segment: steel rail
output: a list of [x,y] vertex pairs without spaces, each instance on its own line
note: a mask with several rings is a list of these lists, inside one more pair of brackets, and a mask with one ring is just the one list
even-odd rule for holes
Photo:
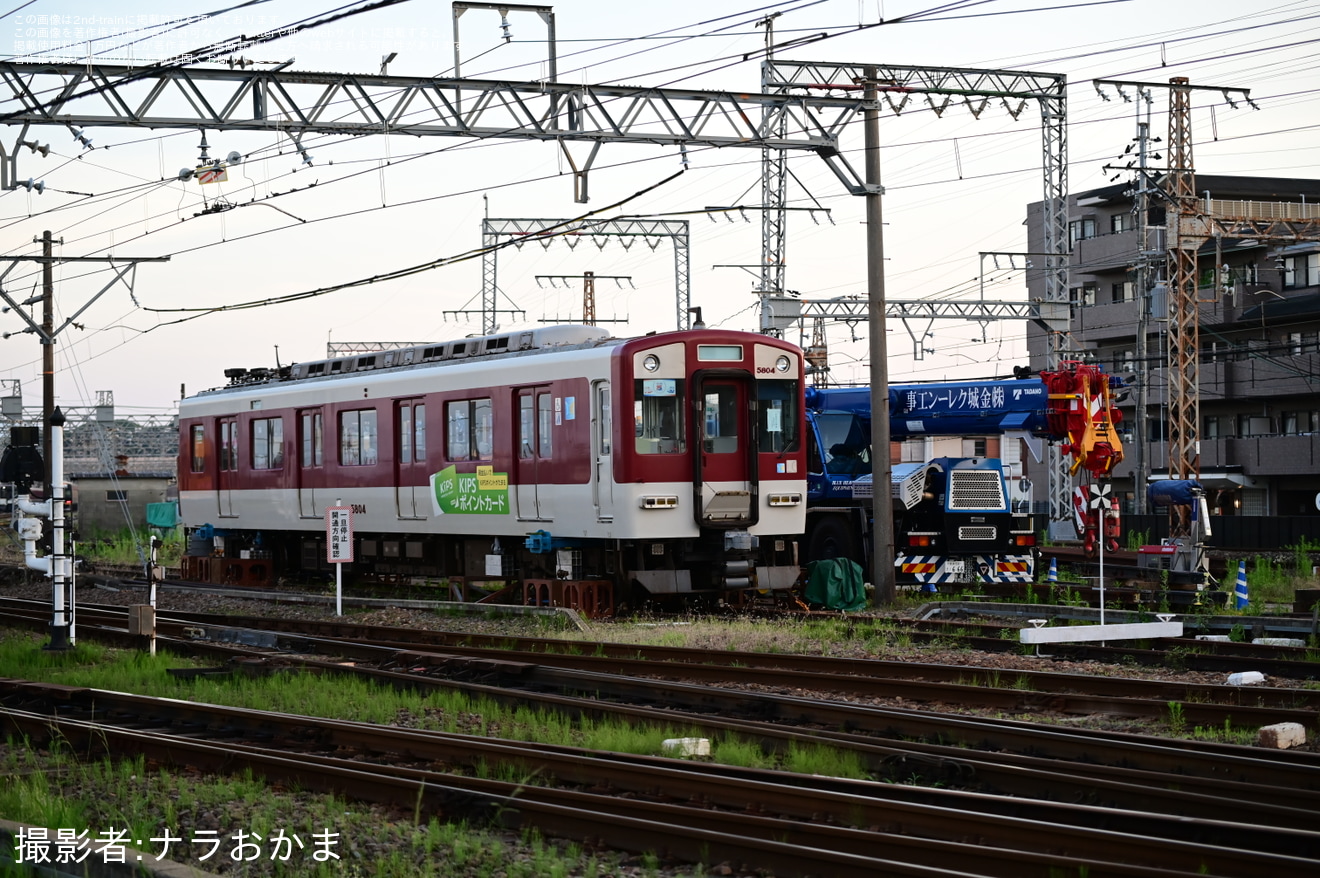
[[[1169,868],[1213,861],[1230,874],[1260,874],[1262,866],[1298,868],[1299,860],[1274,859],[1258,837],[1249,841],[1251,849],[1222,850],[1242,834],[1229,824],[1214,847],[1175,841],[1156,834],[1172,821],[1157,814],[1140,814],[1145,830],[1131,837],[1069,824],[1080,809],[1053,804],[1050,824],[1014,817],[990,817],[959,810],[957,819],[942,809],[877,801],[870,797],[887,795],[895,787],[861,782],[834,782],[845,791],[786,786],[783,777],[811,783],[818,779],[781,773],[740,770],[728,776],[699,763],[484,739],[465,736],[202,705],[62,687],[19,685],[16,690],[34,698],[43,692],[60,699],[64,720],[74,704],[93,700],[105,723],[107,713],[121,726],[125,717],[166,725],[149,733],[176,735],[181,724],[214,735],[261,735],[280,745],[356,752],[365,760],[382,755],[435,765],[509,763],[571,783],[652,796],[660,788],[671,799],[676,797],[740,811],[766,811],[794,821],[832,819],[850,825],[900,828],[903,833],[951,841],[971,838],[996,865],[989,875],[1049,874],[1050,865],[1066,869],[1064,857],[1076,858],[1093,875],[1104,874],[1094,863],[1110,861],[1121,838],[1124,862]],[[830,841],[830,848],[867,855],[877,841],[847,833]],[[899,837],[885,837],[885,847],[928,848],[931,841],[906,841]],[[968,864],[942,856],[932,861],[929,848],[919,861],[955,869]],[[728,819],[718,811],[704,811],[697,822],[709,829]],[[1320,835],[1284,832],[1292,844],[1312,845]],[[471,779],[446,775],[442,783],[473,790]],[[548,796],[544,787],[535,786],[518,795]],[[772,837],[784,838],[785,827],[771,825]],[[1036,854],[1018,861],[999,852]],[[480,788],[487,793],[508,790],[497,785]],[[734,826],[721,826],[721,831],[748,834]],[[436,779],[429,772],[413,772],[409,776]],[[225,741],[230,748],[249,746]],[[384,768],[394,774],[409,770]],[[626,812],[622,802],[615,812]]]
[[[319,649],[377,662],[388,659],[407,669],[428,668],[461,679],[475,666],[481,675],[499,673],[501,686],[479,689],[486,695],[505,692],[509,686],[547,688],[658,703],[670,711],[678,705],[707,715],[713,712],[728,716],[769,718],[793,724],[857,730],[889,738],[954,742],[977,748],[977,760],[1007,759],[1013,753],[1030,753],[1047,765],[1050,759],[1120,766],[1171,776],[1163,782],[1185,788],[1198,778],[1270,785],[1272,792],[1266,795],[1237,791],[1248,798],[1278,803],[1281,790],[1293,790],[1302,800],[1296,807],[1312,807],[1311,794],[1320,789],[1320,759],[1313,754],[1262,750],[1179,741],[1174,747],[1144,736],[1057,729],[1036,724],[984,719],[719,689],[585,672],[571,672],[526,662],[511,661],[508,653],[496,652],[493,659],[406,653],[337,641],[300,644],[303,651]],[[948,760],[957,765],[968,762],[968,750],[906,741],[883,753],[886,759]],[[382,675],[397,684],[404,684],[416,674]],[[472,686],[455,680],[432,681],[428,685]],[[323,668],[342,673],[342,667],[328,663]],[[709,724],[708,716],[692,719]],[[369,673],[366,668],[355,668],[354,673]],[[1007,751],[990,755],[983,750]],[[984,781],[986,768],[978,774]]]
[[[1076,661],[1133,662],[1143,666],[1170,666],[1193,671],[1230,673],[1255,670],[1279,678],[1311,681],[1320,678],[1320,662],[1315,661],[1308,649],[1236,643],[1221,643],[1180,639],[1162,639],[1174,652],[1125,646],[1101,646],[1097,644],[1060,644],[1053,646],[1051,658]],[[1002,638],[1003,631],[1017,631],[1020,626],[982,621],[929,619],[919,620],[892,619],[876,620],[865,617],[848,619],[859,630],[869,628],[886,635],[889,627],[897,625],[902,629],[901,637],[920,642],[939,642],[953,636],[963,645],[989,653],[1015,652],[1021,647],[1017,640]],[[170,611],[173,617],[218,618],[237,618]],[[173,583],[180,588],[199,590],[197,583]],[[146,583],[120,581],[124,585],[146,588]],[[1302,697],[1313,701],[1319,696],[1309,691]],[[986,636],[968,635],[968,631],[979,632]],[[0,597],[0,602],[18,600]]]
[[[1157,700],[1297,709],[1310,705],[1320,710],[1320,690],[1270,687],[1260,688],[1096,676],[1029,670],[1006,670],[869,659],[743,652],[602,642],[589,645],[592,658],[622,658],[719,666],[737,665],[741,669],[780,669],[810,673],[815,679],[827,675],[863,677],[874,680],[922,679],[937,682],[975,681],[974,685],[999,686],[1007,679],[1034,693],[1070,693],[1152,698]],[[164,611],[157,620],[185,620],[248,627],[341,638],[367,643],[404,645],[412,644],[441,645],[451,650],[463,647],[489,647],[547,654],[547,660],[584,648],[583,642],[562,639],[433,631],[356,623],[190,613]],[[1312,662],[1312,673],[1320,676],[1320,663]],[[959,623],[959,627],[974,627],[968,623]]]
[[[213,743],[155,732],[141,732],[98,723],[3,711],[8,723],[39,739],[52,728],[81,752],[114,757],[139,753],[157,762],[193,767],[220,774],[247,770],[306,790],[337,794],[394,806],[406,801],[452,820],[481,819],[510,830],[533,826],[546,834],[634,852],[657,850],[692,863],[704,862],[712,857],[799,876],[821,875],[862,876],[889,874],[927,878],[948,874],[970,878],[1000,874],[989,872],[962,872],[825,849],[807,847],[775,838],[726,833],[702,827],[711,818],[707,810],[668,808],[692,822],[684,826],[653,819],[663,806],[656,806],[650,820],[631,816],[616,798],[602,796],[594,809],[568,806],[534,796],[530,787],[508,783],[504,795],[474,792],[449,782],[460,780],[449,775],[407,776],[384,767],[322,757],[313,759],[231,742]],[[774,821],[781,836],[792,828],[782,821]]]
[[[1156,806],[1175,814],[1213,818],[1220,815],[1224,797],[1253,802],[1260,817],[1284,826],[1308,828],[1312,825],[1316,791],[1292,788],[1314,779],[1314,763],[1310,775],[1296,765],[1282,767],[1260,759],[1231,756],[1197,760],[1182,750],[1140,743],[1123,751],[1121,762],[1154,761],[1157,771],[1089,765],[1079,778],[1077,764],[1070,764],[1066,774],[1060,774],[1057,761],[1007,753],[984,753],[947,745],[901,742],[885,747],[868,736],[815,730],[798,735],[796,740],[825,740],[858,753],[872,771],[895,780],[920,778],[930,783],[976,784],[982,789],[1028,796],[1085,797],[1114,806],[1143,809]],[[803,699],[771,699],[755,696],[762,704],[761,715],[776,714],[779,719],[843,728],[857,727],[859,717],[879,715],[882,726],[893,722],[896,711],[848,710],[849,706],[824,704]],[[556,687],[598,694],[605,689],[620,690],[621,697],[636,698],[638,682],[582,672],[569,672],[498,662],[483,666],[483,673],[496,670],[523,681],[529,673],[557,678]],[[686,717],[691,723],[757,736],[767,748],[784,748],[794,734],[769,724],[733,723],[694,715]],[[501,687],[431,679],[429,685],[461,689],[511,705],[529,701],[527,692],[512,693]],[[406,666],[446,664],[449,672],[462,673],[474,667],[472,658],[415,654],[403,656]],[[632,716],[649,723],[657,720],[656,714],[590,701],[566,705],[570,711]],[[697,708],[709,711],[712,690],[668,683],[661,688],[666,706],[673,708],[675,688],[697,692]],[[418,687],[428,678],[355,668],[350,670],[401,686]],[[1027,724],[1019,724],[1017,731],[1035,732],[1033,750],[1061,749],[1060,740],[1074,735],[1041,734]],[[1095,742],[1082,740],[1055,757],[1086,762]],[[968,739],[972,744],[979,735],[981,747],[1002,731],[997,724],[980,722]],[[961,718],[946,718],[932,738],[949,739],[952,727],[965,724]],[[332,672],[345,673],[342,664],[305,663]],[[1191,762],[1199,762],[1204,779],[1183,773]],[[918,712],[903,712],[908,719],[928,723],[934,718]],[[717,708],[743,717],[748,711],[731,708],[727,700]],[[836,714],[843,708],[841,721],[823,721],[819,714]],[[674,719],[673,710],[664,710],[662,718]],[[878,729],[883,734],[896,735],[892,729]],[[1216,778],[1239,778],[1222,783]],[[737,699],[742,693],[723,693]]]
[[[1163,717],[1169,701],[1182,702],[1188,722],[1221,727],[1226,720],[1249,720],[1248,725],[1290,721],[1313,725],[1320,715],[1320,690],[1274,687],[1258,688],[1071,674],[1029,670],[1004,670],[922,663],[800,655],[766,654],[597,642],[576,667],[588,668],[606,658],[642,658],[651,661],[737,667],[754,677],[762,669],[783,669],[786,684],[798,673],[817,688],[851,689],[858,694],[876,694],[922,700],[948,700],[1013,710],[1037,710],[1040,697],[1048,692],[1067,697],[1054,699],[1046,708],[1053,711]],[[370,644],[412,649],[416,644],[441,645],[453,652],[484,646],[546,655],[541,663],[566,664],[583,643],[561,639],[485,635],[366,625],[358,623],[237,616],[169,611],[157,617],[160,625],[183,621],[339,638]],[[936,697],[894,681],[915,679],[926,681],[963,683],[981,692],[952,692],[950,700]],[[1122,697],[1128,700],[1107,708],[1083,700],[1086,695]],[[986,623],[925,622],[925,627],[986,628]],[[708,680],[719,679],[719,672],[708,668],[684,672]],[[120,606],[83,607],[83,613],[95,609],[122,615]],[[1304,666],[1313,675],[1320,675],[1320,663],[1308,662]],[[1247,708],[1216,713],[1211,704]],[[1140,705],[1131,698],[1155,699],[1159,704]],[[1260,708],[1278,708],[1275,716]]]

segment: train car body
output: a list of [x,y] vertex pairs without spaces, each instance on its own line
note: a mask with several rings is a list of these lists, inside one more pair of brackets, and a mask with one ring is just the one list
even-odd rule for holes
[[227,370],[231,385],[188,398],[180,404],[180,510],[184,525],[203,537],[192,541],[192,579],[253,580],[324,566],[326,507],[347,505],[353,512],[356,572],[382,577],[523,582],[529,600],[570,603],[554,595],[582,593],[565,583],[585,583],[594,604],[612,603],[637,587],[652,595],[788,588],[798,577],[796,542],[805,521],[802,354],[794,345],[760,335],[703,329],[617,340],[596,327],[558,326],[302,364],[280,370]]

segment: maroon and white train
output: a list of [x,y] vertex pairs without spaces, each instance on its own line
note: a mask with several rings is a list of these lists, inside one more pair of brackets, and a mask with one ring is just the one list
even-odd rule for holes
[[511,583],[527,602],[576,605],[592,613],[640,597],[705,593],[719,597],[789,588],[800,573],[797,544],[805,522],[806,462],[803,438],[803,357],[797,346],[763,335],[701,328],[621,340],[594,326],[555,326],[269,369],[226,370],[230,385],[185,399],[180,406],[180,510],[192,537],[184,575],[195,580],[265,584],[298,571],[325,570],[325,509],[335,505],[352,507],[356,574],[468,584],[481,580]]

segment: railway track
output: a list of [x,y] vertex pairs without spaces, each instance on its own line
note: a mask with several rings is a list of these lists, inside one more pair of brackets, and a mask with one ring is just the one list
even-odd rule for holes
[[[818,740],[855,750],[871,770],[896,781],[919,776],[931,783],[958,783],[1018,795],[1079,796],[1076,786],[1032,775],[1032,771],[1050,772],[1062,764],[1088,763],[1088,799],[1143,809],[1155,798],[1197,788],[1201,781],[1226,780],[1248,784],[1277,784],[1280,789],[1302,786],[1295,798],[1278,790],[1238,790],[1233,795],[1259,801],[1263,807],[1314,808],[1320,795],[1320,758],[1310,753],[1268,751],[1197,741],[1179,741],[1176,747],[1151,748],[1151,738],[1120,733],[1088,731],[791,696],[553,666],[560,656],[540,653],[536,662],[516,660],[507,650],[434,652],[346,640],[257,632],[251,628],[209,632],[267,645],[354,659],[351,670],[333,662],[298,660],[300,665],[324,672],[363,674],[392,685],[462,689],[475,697],[489,697],[506,704],[531,704],[548,709],[646,719],[635,705],[651,705],[671,719],[677,716],[715,732],[740,731],[759,739],[767,750],[783,750],[791,741]],[[251,657],[253,651],[214,643],[171,641],[170,648],[231,657]],[[1167,802],[1170,813],[1218,813],[1194,811],[1204,802]],[[1312,708],[1287,714],[1309,718],[1308,726],[1315,727],[1316,710]],[[654,672],[655,661],[639,661],[633,673]],[[1128,709],[1133,699],[1115,699],[1114,709]],[[1195,711],[1217,707],[1190,702],[1183,709]],[[747,670],[729,665],[724,673]]]
[[[147,755],[152,761],[219,771],[252,770],[274,779],[380,802],[417,801],[448,819],[484,819],[508,827],[535,826],[548,834],[587,839],[625,850],[665,849],[689,861],[726,860],[779,874],[1053,876],[1063,871],[1093,876],[1180,875],[1196,874],[1262,876],[1313,868],[1320,834],[1281,828],[1271,821],[1184,821],[1159,813],[1018,800],[1010,797],[830,779],[563,747],[517,743],[14,681],[0,681],[0,720],[38,741],[57,735],[80,751]],[[501,783],[463,773],[494,764],[510,764],[566,787]]]
[[[625,716],[631,721],[688,722],[710,733],[748,736],[770,751],[813,741],[857,752],[876,777],[905,783],[873,784],[797,777],[780,771],[754,779],[743,770],[701,766],[727,783],[761,781],[777,785],[754,792],[761,819],[800,821],[832,814],[815,799],[820,789],[841,795],[856,820],[859,796],[886,801],[868,804],[864,825],[837,827],[828,838],[774,823],[742,828],[710,815],[711,804],[744,811],[749,802],[652,780],[620,782],[619,760],[648,761],[615,754],[605,779],[569,774],[579,793],[606,783],[635,799],[643,788],[703,802],[702,815],[671,813],[672,820],[741,841],[719,849],[731,863],[756,864],[748,848],[770,858],[777,874],[946,874],[1013,875],[1051,874],[1048,864],[1091,875],[1178,874],[1203,870],[1210,874],[1253,875],[1315,867],[1314,815],[1320,800],[1320,761],[1313,754],[1267,751],[1197,742],[1165,742],[1140,736],[1056,730],[1041,726],[769,695],[550,666],[557,658],[600,658],[620,666],[617,656],[554,656],[550,641],[524,642],[518,662],[509,650],[445,649],[443,644],[390,641],[400,632],[331,623],[351,640],[246,630],[248,639],[354,657],[360,666],[276,657],[254,658],[254,649],[214,643],[171,641],[169,648],[240,659],[248,670],[295,664],[323,673],[357,673],[397,687],[462,689],[471,695],[577,714]],[[144,737],[123,739],[100,728],[60,729],[60,734],[107,741],[126,753],[179,731],[194,737],[215,726],[225,742],[277,739],[278,735],[246,722],[154,715],[131,722]],[[499,814],[521,804],[526,792],[472,787],[452,779],[406,775],[414,799],[421,784],[436,807],[494,808]],[[598,838],[609,846],[634,851],[641,838],[660,839],[674,851],[713,850],[699,832],[671,843],[667,834],[616,819],[649,820],[627,808],[607,805]],[[585,823],[571,824],[557,808],[586,809],[558,800],[515,812],[548,833],[580,838]],[[366,783],[384,801],[396,769],[380,769],[382,758],[412,766],[422,757],[392,745],[377,745]],[[120,612],[82,608],[80,633],[125,639]],[[278,777],[328,757],[282,757],[260,752],[239,760]],[[1033,820],[1098,837],[1058,839],[1038,826],[1025,831],[1034,842],[1017,841],[998,821]],[[940,863],[938,871],[899,871],[869,855],[879,849],[922,864]],[[692,670],[698,652],[682,657],[665,650],[639,663]],[[506,755],[521,766],[550,764],[546,754],[564,749],[536,745],[531,756]],[[1243,803],[1249,825],[1219,824],[1228,801]],[[809,672],[844,677],[848,660],[818,659]],[[790,672],[791,657],[738,655],[738,660],[765,659],[771,671]],[[4,684],[5,700],[37,697],[23,684]],[[791,858],[763,839],[793,839]],[[64,710],[73,722],[88,722],[67,711],[83,694],[67,692]],[[926,849],[969,840],[977,849]],[[782,818],[767,803],[794,800]],[[208,622],[194,617],[177,623],[195,629]],[[336,737],[335,749],[363,746]],[[1088,807],[1059,805],[1041,799],[1088,803]],[[988,845],[995,850],[978,861],[976,850]],[[726,662],[723,674],[748,671]],[[92,698],[104,708],[108,695],[97,692]],[[798,806],[818,816],[793,816]],[[817,849],[830,851],[830,859],[816,859]],[[362,768],[330,766],[357,775]],[[1174,852],[1156,859],[1161,845]],[[889,837],[902,828],[902,842]],[[27,729],[42,723],[29,717]]]
[[[1074,661],[1095,661],[1227,674],[1253,670],[1278,678],[1308,681],[1320,679],[1320,653],[1313,647],[1286,647],[1196,640],[1190,637],[1179,639],[1163,639],[1135,646],[1090,643],[1050,645],[1050,657]],[[937,644],[955,641],[966,647],[990,653],[1019,652],[1021,648],[1016,633],[1022,623],[998,622],[977,614],[982,611],[975,602],[955,602],[955,619],[932,618],[916,619],[851,616],[846,622],[859,637],[876,636],[922,644]],[[158,587],[235,596],[235,589],[166,581]],[[324,594],[280,593],[278,601],[313,603],[326,600]],[[147,589],[144,580],[105,580],[122,589]],[[1239,623],[1263,636],[1265,619],[1241,619]],[[990,603],[982,608],[988,613],[1032,605],[1003,605]],[[272,600],[270,592],[238,590],[236,594]],[[1314,637],[1314,624],[1288,635]],[[1054,608],[1048,611],[1068,619],[1069,608]],[[811,613],[807,616],[838,618],[835,614]],[[513,612],[530,610],[515,606],[506,608]],[[478,605],[464,605],[476,612]],[[1218,632],[1226,633],[1230,630],[1223,626]],[[1202,633],[1213,633],[1206,627]]]
[[[764,686],[831,691],[854,697],[887,697],[930,703],[957,704],[1021,712],[1045,710],[1062,713],[1163,717],[1170,701],[1185,703],[1189,721],[1210,726],[1234,720],[1244,725],[1263,725],[1275,722],[1314,723],[1320,710],[1320,690],[1308,689],[1235,687],[1023,670],[1012,671],[906,662],[602,643],[590,644],[549,638],[515,637],[359,625],[351,623],[169,612],[161,617],[160,624],[175,625],[176,637],[192,625],[209,626],[218,637],[225,628],[253,629],[335,639],[402,650],[439,647],[450,653],[615,674],[659,676],[691,682],[755,684]],[[1320,663],[1306,662],[1302,669],[1312,674],[1320,672]],[[580,654],[589,646],[592,655]]]
[[[1168,719],[1174,702],[1181,721],[1197,726],[1250,728],[1281,722],[1297,722],[1314,729],[1320,712],[1320,690],[1294,688],[1225,686],[1022,670],[1014,671],[879,660],[768,654],[600,643],[589,646],[593,654],[585,656],[580,642],[540,638],[496,636],[360,625],[351,623],[171,612],[158,618],[158,630],[180,639],[246,643],[270,648],[325,654],[345,651],[360,660],[397,662],[394,655],[434,649],[491,663],[511,662],[523,667],[551,667],[614,675],[794,691],[829,691],[847,698],[869,698],[1031,714],[1035,713],[1124,716],[1159,721]],[[24,618],[39,631],[45,620],[45,607],[33,602],[0,599],[13,620]],[[81,622],[127,628],[124,608],[83,606]]]

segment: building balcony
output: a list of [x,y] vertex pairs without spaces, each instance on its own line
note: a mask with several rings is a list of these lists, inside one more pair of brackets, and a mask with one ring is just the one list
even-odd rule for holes
[[1135,231],[1126,231],[1081,239],[1074,243],[1071,264],[1072,270],[1077,273],[1101,273],[1127,269],[1138,256],[1138,239]]
[[1320,461],[1320,434],[1305,435],[1284,435],[1235,438],[1203,439],[1200,444],[1202,468],[1241,466],[1245,476],[1313,476],[1317,471],[1317,465]]
[[1075,309],[1073,313],[1072,326],[1073,332],[1093,342],[1102,339],[1134,338],[1139,306],[1137,300],[1124,302],[1087,305]]
[[1199,368],[1199,384],[1203,401],[1264,398],[1275,400],[1286,397],[1298,397],[1300,408],[1311,408],[1316,398],[1313,376],[1320,367],[1320,354],[1291,355],[1275,348],[1257,352],[1248,349],[1225,354],[1224,359],[1200,363]]

